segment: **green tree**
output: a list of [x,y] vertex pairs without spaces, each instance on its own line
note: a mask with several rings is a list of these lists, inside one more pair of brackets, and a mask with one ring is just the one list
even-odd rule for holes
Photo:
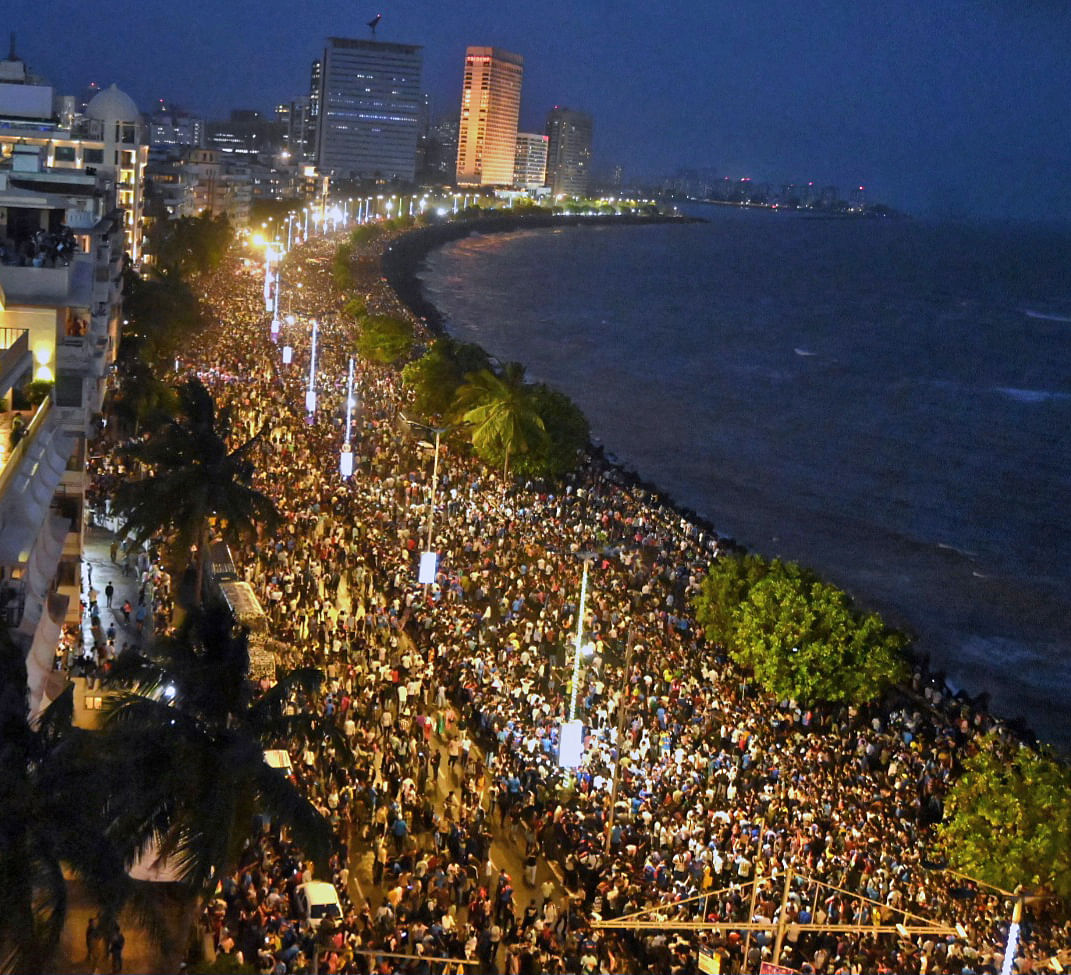
[[118,369],[119,381],[117,390],[111,401],[111,410],[129,432],[136,436],[142,423],[158,421],[170,414],[176,407],[174,389],[158,379],[148,364],[139,357],[129,357],[121,362]]
[[90,733],[72,727],[73,700],[71,687],[50,704],[35,723],[29,722],[25,652],[5,630],[0,630],[0,877],[0,971],[38,973],[53,970],[52,962],[67,915],[68,895],[65,871],[81,879],[107,918],[115,918],[123,902],[132,895],[134,885],[125,872],[119,851],[109,838],[102,803],[91,798],[99,795],[103,783],[92,761],[86,755]]
[[490,464],[502,464],[504,476],[508,474],[511,456],[541,449],[546,435],[544,423],[537,411],[531,388],[524,380],[524,368],[518,363],[512,362],[505,365],[500,376],[487,368],[468,375],[464,384],[458,389],[454,410],[460,420],[469,426],[472,446],[480,458]]
[[194,273],[203,274],[218,268],[234,242],[234,231],[226,214],[213,215],[206,212],[198,216],[156,221],[150,231],[149,251],[156,256],[157,266],[187,276]]
[[190,335],[200,329],[205,319],[201,303],[180,272],[175,268],[156,267],[144,278],[132,273],[125,275],[124,296],[124,314],[128,323],[123,328],[124,355],[131,348],[146,359],[168,359],[189,340]]
[[149,467],[145,479],[125,481],[116,492],[115,505],[124,520],[121,533],[132,533],[138,543],[163,532],[173,536],[175,560],[184,560],[195,544],[197,552],[193,602],[199,605],[210,538],[210,518],[218,519],[217,529],[226,542],[236,544],[244,538],[255,537],[258,526],[268,530],[278,522],[279,515],[270,499],[251,486],[254,472],[251,456],[260,434],[231,449],[229,443],[232,434],[233,410],[229,407],[217,412],[211,395],[195,377],[177,389],[177,413],[143,441],[126,451],[129,457]]
[[491,367],[484,349],[475,344],[458,342],[448,337],[440,337],[435,340],[421,358],[409,363],[403,368],[402,377],[404,384],[413,391],[415,408],[425,416],[443,416],[450,410],[457,392],[467,374]]
[[378,224],[364,224],[354,229],[350,236],[350,241],[356,246],[362,246],[375,240],[381,236],[384,232],[382,225]]
[[337,248],[332,261],[332,278],[335,285],[339,290],[345,291],[353,285],[353,277],[350,264],[354,254],[355,247],[353,243],[343,242]]
[[406,321],[389,316],[370,316],[363,321],[357,341],[357,350],[365,359],[383,364],[392,364],[407,356],[412,348],[413,336],[412,326]]
[[349,299],[342,308],[342,313],[359,322],[367,315],[367,305],[366,300],[358,296],[354,296]]
[[254,697],[246,631],[235,626],[226,605],[211,604],[190,613],[176,635],[155,641],[147,654],[121,653],[107,682],[111,692],[105,706],[104,749],[100,773],[115,782],[113,835],[123,838],[128,860],[155,851],[196,898],[209,897],[219,881],[234,871],[253,832],[255,816],[263,815],[289,830],[322,871],[330,851],[331,827],[317,809],[281,771],[268,765],[263,750],[283,743],[298,747],[330,739],[343,759],[349,754],[346,744],[334,730],[301,706],[293,716],[285,713],[291,697],[314,695],[323,680],[319,670],[303,669],[281,674],[275,686],[264,696]]
[[753,554],[747,554],[739,557],[723,555],[710,564],[699,593],[692,602],[697,620],[703,628],[707,640],[720,647],[728,648],[733,644],[736,634],[736,614],[738,606],[745,600],[752,586],[767,574],[770,563],[761,557]]
[[946,799],[944,820],[939,827],[939,835],[953,866],[987,883],[1011,890],[1020,885],[1043,887],[1067,903],[1071,901],[1071,767],[1048,754],[1023,747],[1010,750],[990,735],[977,753],[966,760],[962,776],[957,779]]
[[536,384],[530,389],[534,408],[543,423],[546,436],[534,450],[517,458],[516,468],[519,473],[550,478],[558,478],[575,469],[580,457],[590,440],[590,427],[583,413],[567,395],[542,384]]
[[779,698],[793,698],[808,703],[835,702],[865,703],[877,697],[889,684],[904,678],[903,635],[887,629],[877,614],[857,612],[847,594],[794,563],[767,562],[753,556],[746,560],[720,559],[711,567],[711,576],[696,601],[697,616],[710,640],[725,646],[737,664],[752,671],[757,682]]

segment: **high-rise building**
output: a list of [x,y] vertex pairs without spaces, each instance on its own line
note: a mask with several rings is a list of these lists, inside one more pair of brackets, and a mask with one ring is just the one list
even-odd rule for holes
[[514,184],[521,189],[536,189],[545,185],[546,179],[548,136],[537,133],[518,133],[516,141]]
[[510,186],[513,182],[523,71],[523,57],[496,48],[468,47],[466,54],[458,147],[456,178],[458,185]]
[[317,142],[319,126],[320,106],[322,78],[322,59],[315,59],[310,66],[310,75],[309,92],[307,98],[307,113],[306,124],[309,130],[305,148],[305,162],[315,162],[317,155]]
[[319,125],[317,167],[322,174],[345,178],[380,178],[410,182],[414,177],[422,101],[421,88],[422,48],[418,46],[343,38],[329,38],[323,57],[319,104]]
[[546,131],[549,140],[547,167],[547,179],[553,195],[584,197],[589,193],[593,123],[590,114],[556,106],[547,116]]

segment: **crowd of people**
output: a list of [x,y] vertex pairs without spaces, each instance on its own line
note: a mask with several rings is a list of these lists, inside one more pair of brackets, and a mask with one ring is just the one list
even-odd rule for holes
[[[695,972],[700,952],[720,956],[721,971],[757,971],[764,960],[799,971],[928,973],[1000,970],[1013,899],[941,869],[932,850],[944,798],[962,760],[992,731],[1010,756],[1020,741],[991,716],[949,696],[916,669],[912,684],[871,708],[811,709],[767,697],[704,640],[688,609],[719,538],[594,457],[561,485],[523,483],[490,471],[447,435],[433,499],[430,456],[401,412],[407,399],[396,370],[356,361],[355,472],[348,480],[338,475],[347,368],[356,338],[328,272],[333,243],[319,240],[293,252],[282,271],[300,317],[278,339],[294,347],[294,361],[283,366],[256,281],[227,271],[208,284],[205,297],[219,320],[185,356],[185,366],[236,412],[239,432],[260,438],[257,483],[284,515],[282,528],[233,556],[263,605],[282,667],[317,665],[328,677],[323,694],[293,701],[337,725],[352,753],[343,757],[329,740],[292,745],[292,775],[336,829],[331,878],[342,896],[343,915],[314,929],[292,917],[295,888],[311,876],[300,852],[267,827],[252,837],[242,866],[206,913],[214,947],[275,972],[301,971],[316,954],[320,971]],[[1071,945],[1071,927],[1056,925],[1041,907],[1017,953],[1019,971],[1035,970]],[[574,704],[585,731],[580,769],[558,767],[559,730]],[[318,410],[307,416],[308,326],[319,321]],[[371,311],[401,312],[386,282],[368,275],[357,283]],[[417,565],[431,517],[438,573],[430,586],[417,582]],[[515,848],[525,876],[514,876],[491,856],[494,840]],[[577,668],[573,648],[579,628],[592,650]],[[626,915],[645,923],[629,928],[600,927]],[[536,882],[543,863],[551,864],[560,882]],[[354,876],[369,857],[373,865],[358,894]],[[579,603],[585,565],[589,583],[583,621]],[[699,934],[673,924],[709,922]],[[749,934],[733,924],[767,922]]]

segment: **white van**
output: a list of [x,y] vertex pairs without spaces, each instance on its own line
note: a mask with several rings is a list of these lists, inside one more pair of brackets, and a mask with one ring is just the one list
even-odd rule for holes
[[325,918],[330,918],[336,922],[342,919],[342,909],[337,892],[331,882],[311,881],[297,887],[295,894],[294,914],[299,918],[308,922],[312,928],[316,929]]

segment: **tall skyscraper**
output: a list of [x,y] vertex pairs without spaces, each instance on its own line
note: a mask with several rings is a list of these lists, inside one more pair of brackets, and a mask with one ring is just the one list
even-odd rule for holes
[[590,178],[593,120],[589,114],[556,106],[548,115],[545,132],[549,138],[547,169],[547,180],[553,195],[584,197],[588,194],[590,187]]
[[466,54],[458,147],[456,180],[459,185],[475,185],[508,186],[513,182],[524,57],[491,47],[468,47]]
[[418,46],[343,38],[329,38],[323,59],[319,106],[318,169],[322,174],[345,178],[380,178],[413,181],[422,104],[421,88],[422,48]]
[[542,134],[521,132],[517,134],[514,180],[514,184],[520,188],[532,190],[545,186],[548,143],[548,137]]

